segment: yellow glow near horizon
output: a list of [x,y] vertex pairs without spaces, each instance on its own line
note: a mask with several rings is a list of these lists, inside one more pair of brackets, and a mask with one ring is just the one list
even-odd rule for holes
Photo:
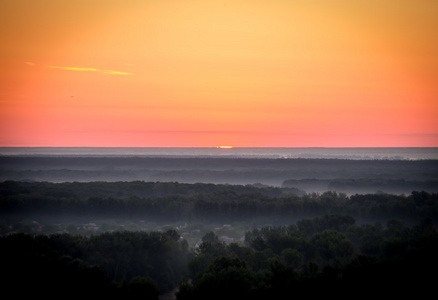
[[237,0],[207,1],[194,0],[164,1],[79,0],[75,1],[51,0],[39,1],[18,0],[1,2],[0,7],[1,37],[0,62],[4,70],[0,75],[0,145],[7,146],[201,146],[232,145],[239,147],[356,146],[438,146],[438,58],[438,1],[401,0],[396,3],[375,0],[359,1],[336,0],[328,1]]

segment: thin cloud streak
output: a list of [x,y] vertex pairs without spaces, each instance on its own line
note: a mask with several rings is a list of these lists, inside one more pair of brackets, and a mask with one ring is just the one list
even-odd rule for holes
[[49,68],[65,70],[78,71],[93,72],[97,72],[105,74],[120,75],[132,75],[133,73],[124,72],[111,70],[101,70],[94,68],[89,68],[71,67],[51,66],[46,66]]
[[100,71],[105,74],[121,75],[132,75],[133,73],[124,72],[111,70],[107,70],[109,71]]

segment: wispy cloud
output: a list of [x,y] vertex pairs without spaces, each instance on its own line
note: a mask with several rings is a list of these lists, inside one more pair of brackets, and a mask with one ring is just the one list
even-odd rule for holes
[[65,70],[82,71],[99,72],[100,72],[100,70],[93,68],[84,68],[72,67],[68,67],[52,66],[46,66],[49,68],[60,69]]
[[132,75],[133,73],[124,72],[111,70],[102,70],[94,68],[87,68],[75,67],[71,67],[51,66],[46,66],[49,68],[65,70],[76,71],[95,72],[103,73],[103,74],[122,75]]
[[35,66],[35,63],[31,62],[26,62],[24,63],[30,66]]
[[106,70],[108,71],[100,71],[106,74],[122,75],[132,75],[133,73],[122,72],[118,71],[110,70]]

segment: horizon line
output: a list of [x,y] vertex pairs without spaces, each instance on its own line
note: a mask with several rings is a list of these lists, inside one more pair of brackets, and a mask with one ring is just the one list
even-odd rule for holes
[[0,146],[0,148],[168,148],[191,149],[195,148],[204,149],[208,148],[209,149],[228,150],[237,149],[260,148],[295,148],[310,149],[308,148],[317,149],[325,149],[348,148],[438,148],[438,146],[229,146],[226,148],[219,146]]

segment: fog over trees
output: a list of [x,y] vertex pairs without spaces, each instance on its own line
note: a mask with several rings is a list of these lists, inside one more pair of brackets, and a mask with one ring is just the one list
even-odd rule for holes
[[377,191],[392,193],[409,193],[413,190],[425,190],[438,193],[438,160],[393,160],[308,159],[263,158],[251,157],[215,157],[145,156],[108,157],[93,156],[29,156],[0,156],[0,180],[65,182],[114,181],[133,181],[195,183],[236,184],[246,185],[258,183],[278,187],[294,187],[309,192],[337,191],[347,193],[373,193]]
[[369,296],[376,292],[392,296],[413,294],[417,296],[432,291],[435,278],[430,272],[438,267],[436,255],[438,248],[438,160],[375,160],[191,157],[138,157],[0,156],[0,255],[4,290],[19,295],[30,288],[37,295],[53,298],[67,292],[78,297],[84,294],[109,298],[132,298],[221,299],[228,297],[251,299],[279,298],[283,295],[314,297],[333,295],[342,298],[351,297],[350,290]]

